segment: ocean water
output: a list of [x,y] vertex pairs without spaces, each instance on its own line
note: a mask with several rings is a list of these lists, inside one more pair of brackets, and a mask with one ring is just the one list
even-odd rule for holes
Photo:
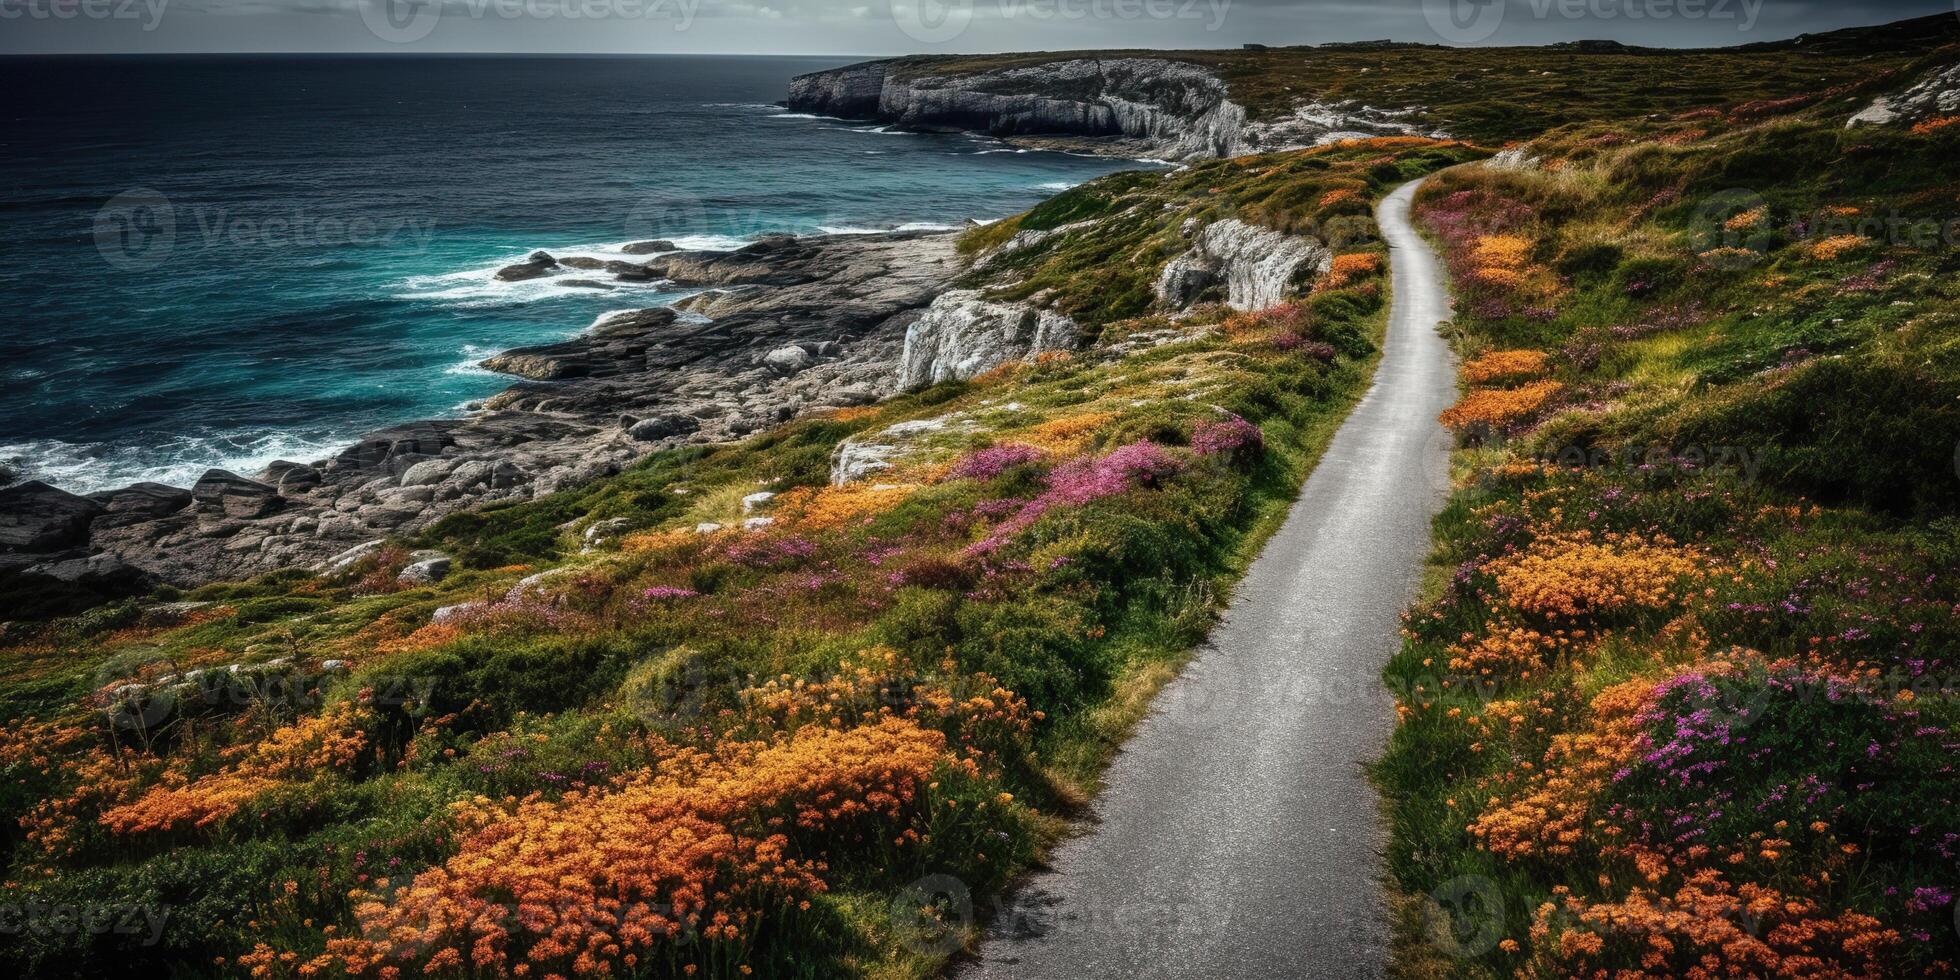
[[664,237],[688,247],[729,248],[767,232],[856,232],[997,219],[1096,175],[1143,164],[1012,149],[978,136],[902,134],[880,126],[791,113],[775,106],[792,75],[841,63],[817,58],[204,57],[1,60],[0,226],[8,240],[0,270],[0,464],[81,493],[146,479],[185,484],[213,465],[249,474],[275,458],[318,459],[372,427],[456,413],[510,383],[473,365],[496,350],[572,336],[606,314],[676,299],[650,285],[584,290],[553,281],[500,284],[490,274],[534,249],[610,258],[627,241]]

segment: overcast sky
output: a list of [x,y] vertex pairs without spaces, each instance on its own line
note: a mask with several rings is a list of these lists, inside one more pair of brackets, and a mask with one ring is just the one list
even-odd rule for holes
[[0,53],[133,52],[223,52],[802,53],[848,55],[1126,47],[1189,48],[1378,39],[1465,44],[1534,44],[1578,38],[1611,38],[1631,43],[1674,46],[1727,45],[1937,13],[1955,14],[1957,0],[1345,0],[0,0]]

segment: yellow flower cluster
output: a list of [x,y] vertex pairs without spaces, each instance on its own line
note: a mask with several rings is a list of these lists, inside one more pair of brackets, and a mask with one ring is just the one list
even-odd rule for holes
[[367,709],[348,703],[277,729],[263,740],[231,749],[242,756],[233,767],[191,781],[173,773],[132,802],[104,810],[98,822],[114,833],[127,834],[206,828],[229,817],[258,796],[285,783],[353,766],[366,746],[365,724],[373,719]]
[[1725,230],[1733,232],[1754,229],[1763,224],[1767,217],[1767,208],[1761,207],[1739,213],[1725,221],[1723,226]]
[[1596,541],[1588,531],[1542,537],[1522,552],[1493,561],[1489,568],[1506,603],[1520,612],[1550,619],[1592,616],[1630,609],[1660,610],[1676,605],[1682,587],[1699,576],[1702,567],[1696,555],[1661,536],[1611,535]]
[[1375,253],[1364,252],[1340,255],[1333,259],[1327,272],[1316,286],[1320,289],[1327,290],[1341,289],[1356,281],[1372,277],[1381,270],[1380,257]]
[[[1710,979],[1743,976],[1875,979],[1890,975],[1888,954],[1901,945],[1902,936],[1870,916],[1849,909],[1832,915],[1815,901],[1752,882],[1734,886],[1713,868],[1693,872],[1671,895],[1636,887],[1618,902],[1590,901],[1563,891],[1561,903],[1546,902],[1535,911],[1531,933],[1535,953],[1524,977],[1612,976],[1618,980]],[[1639,963],[1639,969],[1624,968],[1628,961]]]
[[1637,714],[1654,688],[1651,681],[1633,680],[1607,688],[1592,700],[1590,724],[1577,731],[1554,735],[1541,765],[1534,767],[1514,793],[1498,795],[1466,828],[1490,852],[1514,859],[1535,855],[1561,857],[1574,855],[1592,821],[1593,803],[1615,772],[1639,758]]
[[1079,452],[1085,448],[1096,433],[1118,417],[1113,412],[1090,412],[1056,419],[1035,426],[1012,436],[1012,441],[1033,446],[1052,457],[1063,457]]
[[1471,260],[1475,268],[1474,276],[1487,284],[1510,288],[1515,288],[1524,285],[1533,247],[1533,241],[1522,236],[1501,234],[1481,236],[1472,250]]
[[1537,412],[1547,401],[1563,392],[1564,386],[1558,382],[1546,380],[1533,382],[1514,389],[1481,389],[1468,392],[1456,405],[1444,412],[1440,418],[1443,424],[1455,431],[1465,432],[1482,427],[1502,427],[1517,423]]
[[913,484],[879,484],[861,481],[843,486],[800,487],[786,491],[773,500],[772,509],[779,521],[801,530],[818,531],[865,523],[897,506],[920,488]]
[[[918,811],[918,797],[941,759],[944,737],[903,719],[840,730],[811,725],[784,739],[722,745],[713,752],[682,751],[610,792],[574,791],[555,801],[535,798],[501,804],[485,799],[455,805],[456,820],[471,831],[454,858],[400,886],[382,879],[375,890],[355,893],[358,934],[327,939],[326,953],[298,965],[300,975],[337,971],[352,975],[440,974],[602,976],[652,967],[663,973],[694,973],[693,957],[739,958],[765,916],[802,905],[825,886],[821,859],[796,856],[819,846],[867,835],[883,838]],[[263,945],[240,961],[256,976],[273,976],[291,956]]]
[[1460,371],[1463,381],[1469,384],[1478,385],[1543,375],[1549,358],[1545,352],[1533,350],[1502,350],[1489,352],[1463,365]]
[[1860,235],[1851,234],[1834,236],[1822,239],[1810,245],[1809,252],[1812,257],[1821,261],[1834,261],[1869,244],[1870,240]]
[[621,539],[620,546],[623,551],[633,553],[664,551],[690,543],[700,543],[707,535],[698,534],[692,525],[678,528],[656,531],[646,531],[630,534]]
[[1535,669],[1555,657],[1568,654],[1587,637],[1584,630],[1540,630],[1515,623],[1494,621],[1486,624],[1480,636],[1451,648],[1451,670],[1470,672],[1486,677],[1496,675],[1529,677]]

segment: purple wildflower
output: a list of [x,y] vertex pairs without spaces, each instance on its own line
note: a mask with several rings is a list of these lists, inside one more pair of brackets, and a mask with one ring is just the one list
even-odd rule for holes
[[1035,447],[1014,443],[1003,443],[970,453],[955,463],[950,471],[949,476],[956,479],[972,479],[984,482],[995,478],[1008,469],[1040,461],[1044,454]]

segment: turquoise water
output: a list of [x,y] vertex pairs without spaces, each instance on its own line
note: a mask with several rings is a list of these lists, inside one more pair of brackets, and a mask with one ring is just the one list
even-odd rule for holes
[[0,64],[12,105],[0,141],[0,206],[14,258],[0,269],[0,463],[81,492],[147,479],[184,484],[212,465],[250,473],[275,458],[318,459],[368,429],[414,418],[453,415],[509,383],[473,365],[496,350],[571,336],[606,314],[674,299],[651,285],[588,291],[553,281],[497,283],[490,273],[534,249],[612,258],[626,241],[664,237],[689,247],[733,247],[757,235],[941,227],[1011,214],[1066,186],[1137,164],[1012,149],[978,136],[900,134],[883,127],[786,112],[774,105],[792,75],[838,63],[809,58],[223,58],[14,59]]

